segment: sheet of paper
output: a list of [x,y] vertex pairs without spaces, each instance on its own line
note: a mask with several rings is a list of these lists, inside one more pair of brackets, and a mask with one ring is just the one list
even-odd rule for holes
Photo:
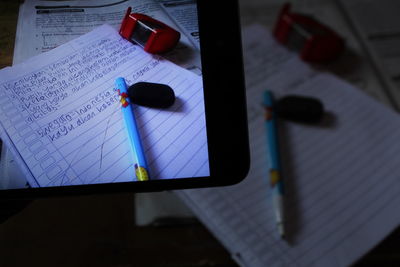
[[148,54],[140,48],[121,38],[111,26],[104,25],[87,34],[18,65],[0,70],[1,108],[0,121],[4,131],[2,138],[8,145],[17,149],[19,159],[32,186],[45,186],[130,181],[134,180],[133,163],[117,95],[114,91],[114,81],[117,76],[125,77],[128,84],[140,81],[147,81],[168,84],[174,89],[177,99],[171,108],[164,110],[136,107],[135,112],[146,156],[149,164],[150,174],[153,179],[207,176],[209,172],[207,142],[205,126],[202,78],[160,57]]
[[400,32],[400,20],[398,15],[398,11],[400,7],[400,3],[395,0],[384,0],[380,1],[362,0],[351,1],[335,0],[345,16],[353,30],[354,34],[359,40],[370,60],[374,65],[381,79],[384,83],[386,92],[395,104],[397,110],[400,111],[400,96],[399,92],[400,84],[400,40],[399,36]]
[[[317,73],[300,61],[297,57],[276,44],[265,29],[260,26],[251,26],[243,32],[248,99],[248,108],[251,154],[251,167],[248,177],[240,184],[227,187],[179,191],[175,191],[225,246],[241,266],[347,266],[353,263],[391,232],[400,222],[398,207],[400,203],[400,188],[398,176],[400,169],[399,151],[400,119],[398,115],[350,85],[327,74]],[[267,150],[262,107],[260,101],[264,89],[272,90],[277,98],[290,94],[318,97],[323,102],[327,115],[323,124],[318,126],[310,126],[280,121],[280,146],[282,155],[283,175],[286,184],[287,240],[282,240],[277,232],[269,184]]]
[[[81,1],[49,1],[33,0],[24,2],[20,8],[14,55],[14,63],[19,63],[33,56],[49,50],[84,34],[103,24],[108,24],[118,30],[127,8],[132,6],[132,12],[143,13],[155,18],[179,30],[179,28],[175,23],[161,7],[157,0],[135,0],[117,1],[103,0],[94,2],[85,0]],[[170,60],[181,66],[192,70],[196,73],[201,73],[201,64],[200,55],[197,50],[186,36],[183,31],[177,49],[164,56]]]
[[200,51],[200,38],[198,26],[197,5],[197,1],[193,0],[159,0],[160,4],[166,12],[176,23],[189,39],[196,48]]

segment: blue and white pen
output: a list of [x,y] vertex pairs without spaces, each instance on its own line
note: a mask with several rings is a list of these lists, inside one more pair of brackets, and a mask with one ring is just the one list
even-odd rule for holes
[[133,154],[135,163],[135,170],[136,178],[140,181],[144,181],[149,180],[148,168],[141,141],[135,118],[133,111],[133,108],[128,97],[127,86],[125,82],[124,78],[118,77],[115,82],[116,88],[120,97],[120,101],[122,106],[122,110],[126,128],[127,130],[129,140]]
[[274,109],[274,102],[272,94],[270,91],[264,91],[265,124],[267,133],[267,142],[269,154],[270,162],[270,181],[273,191],[273,196],[275,212],[277,226],[280,235],[283,239],[285,237],[284,216],[284,190],[282,178],[280,174],[281,173],[281,169],[278,138],[276,120],[276,113]]

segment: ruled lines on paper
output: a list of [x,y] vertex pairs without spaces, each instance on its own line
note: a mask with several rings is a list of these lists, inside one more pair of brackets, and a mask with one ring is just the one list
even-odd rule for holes
[[176,103],[166,111],[135,106],[135,112],[152,177],[157,179],[205,176],[209,175],[207,141],[205,125],[202,78],[163,59],[146,53],[138,47],[123,39],[109,26],[105,25],[90,33],[19,65],[0,71],[0,78],[2,113],[0,121],[35,179],[34,184],[41,186],[69,185],[95,183],[134,181],[134,175],[132,159],[119,107],[119,99],[114,90],[114,81],[116,77],[124,77],[129,85],[140,80],[168,84],[173,88],[177,97]]

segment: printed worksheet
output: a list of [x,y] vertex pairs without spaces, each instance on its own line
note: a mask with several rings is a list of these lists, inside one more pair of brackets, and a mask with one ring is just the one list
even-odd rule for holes
[[[58,46],[76,38],[104,24],[108,24],[118,30],[128,7],[132,7],[132,13],[139,13],[147,15],[163,22],[179,31],[183,26],[179,22],[163,9],[159,2],[155,0],[132,0],[112,1],[108,0],[90,1],[86,0],[80,1],[54,1],[32,0],[21,4],[19,15],[15,49],[13,63],[19,63],[33,56],[50,50]],[[169,60],[198,74],[201,74],[201,64],[200,55],[197,48],[188,37],[185,31],[181,31],[181,40],[176,49],[165,55]],[[197,21],[197,17],[192,14],[190,21]],[[196,4],[193,9],[196,10]]]

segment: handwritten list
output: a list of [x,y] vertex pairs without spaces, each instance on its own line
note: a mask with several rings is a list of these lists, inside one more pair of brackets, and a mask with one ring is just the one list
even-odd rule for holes
[[159,57],[148,54],[140,48],[121,38],[116,31],[109,26],[105,25],[89,33],[46,53],[33,58],[24,63],[0,71],[0,102],[1,108],[0,121],[5,133],[8,144],[15,147],[19,157],[25,164],[25,171],[31,186],[49,186],[112,182],[134,181],[134,174],[132,158],[122,118],[118,96],[114,90],[115,77],[124,76],[128,84],[141,81],[148,81],[168,84],[173,88],[177,97],[176,103],[169,109],[163,110],[135,107],[135,113],[147,158],[149,163],[151,176],[156,179],[204,176],[209,174],[207,140],[205,126],[202,78]]

